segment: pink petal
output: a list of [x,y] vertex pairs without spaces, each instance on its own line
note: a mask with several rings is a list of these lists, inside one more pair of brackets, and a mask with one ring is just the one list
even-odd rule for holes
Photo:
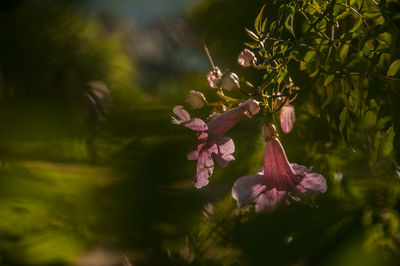
[[214,155],[213,157],[216,161],[221,167],[225,167],[229,162],[235,160],[234,156],[232,155],[221,155],[217,154],[219,155]]
[[280,121],[281,127],[283,132],[287,134],[288,133],[293,130],[293,124],[294,124],[296,119],[295,115],[295,111],[293,106],[288,103],[287,103],[281,108],[280,113]]
[[297,193],[300,196],[304,197],[311,196],[311,194],[316,193],[322,193],[326,192],[327,188],[326,182],[325,178],[321,175],[316,173],[308,173],[310,174],[306,174],[306,175],[296,187],[297,189]]
[[217,145],[218,150],[216,154],[213,154],[213,157],[217,162],[220,166],[224,167],[231,161],[236,159],[232,156],[232,153],[234,153],[235,149],[234,143],[232,139],[227,137],[221,137],[213,135],[215,136],[211,138],[211,141],[215,142]]
[[266,147],[264,155],[264,174],[268,187],[272,187],[277,188],[281,190],[289,190],[295,186],[300,180],[300,177],[295,174],[290,165],[287,158],[284,150],[280,142],[276,137],[266,142]]
[[194,184],[196,188],[201,188],[205,186],[209,183],[208,178],[212,175],[214,168],[214,163],[211,157],[211,154],[217,152],[217,148],[215,144],[210,147],[205,146],[199,151],[197,165],[197,170],[195,179]]
[[189,120],[181,122],[181,126],[182,125],[186,127],[195,131],[206,131],[208,127],[207,126],[204,121],[198,118],[194,118]]
[[186,121],[190,119],[190,116],[187,111],[183,109],[183,106],[179,105],[174,107],[173,111],[182,121]]
[[216,145],[217,143],[218,149],[218,153],[225,155],[229,155],[233,153],[235,151],[235,147],[234,143],[232,139],[228,137],[223,137],[215,140]]
[[196,149],[192,151],[187,154],[187,159],[190,160],[198,160],[200,152],[205,148],[203,147],[207,144],[204,142],[203,143],[199,143]]
[[222,136],[236,124],[246,110],[244,107],[235,107],[237,108],[233,108],[221,115],[215,119],[207,123],[207,124],[209,131],[214,133],[219,136]]
[[297,185],[296,186],[297,194],[302,197],[311,196],[311,194],[316,193],[322,193],[326,192],[327,189],[326,180],[322,175],[315,173],[311,173],[310,169],[309,169],[304,166],[296,164],[292,164],[292,167],[296,173],[297,174],[303,177],[299,184]]
[[306,174],[311,172],[309,168],[305,167],[305,166],[294,163],[292,163],[290,164],[292,168],[295,173],[295,174],[303,176]]
[[199,141],[206,141],[208,138],[208,133],[206,132],[198,132],[197,139]]
[[187,159],[190,160],[197,160],[199,156],[199,154],[198,150],[194,150],[190,152],[187,154]]
[[232,194],[233,198],[237,201],[237,205],[240,207],[251,203],[255,203],[257,199],[266,189],[264,177],[263,175],[254,175],[252,176],[246,176],[242,177],[235,181],[234,185],[232,189]]
[[289,204],[289,203],[286,196],[287,192],[283,190],[279,190],[275,188],[273,188],[265,191],[257,197],[255,203],[256,203],[255,210],[256,212],[271,211],[278,207],[280,205],[285,205]]
[[209,152],[203,152],[199,154],[199,157],[197,163],[197,171],[194,183],[195,187],[199,189],[205,186],[209,183],[208,178],[212,175],[214,167],[214,163]]

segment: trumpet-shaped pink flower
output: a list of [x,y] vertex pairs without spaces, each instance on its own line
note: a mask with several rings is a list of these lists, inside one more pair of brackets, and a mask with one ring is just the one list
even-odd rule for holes
[[227,137],[223,137],[224,134],[236,124],[244,113],[248,112],[253,116],[256,109],[254,106],[259,104],[254,100],[248,100],[239,106],[228,111],[206,124],[203,120],[196,118],[191,119],[189,114],[184,110],[182,106],[177,106],[172,110],[180,119],[172,118],[173,123],[182,125],[197,132],[196,133],[196,138],[198,143],[197,148],[187,155],[188,160],[197,160],[196,176],[194,182],[195,188],[200,188],[206,186],[209,178],[212,174],[214,169],[214,161],[215,159],[220,166],[225,167],[230,161],[234,160],[233,154],[235,147],[232,139]]
[[[325,178],[321,175],[316,173],[312,173],[311,170],[301,165],[289,163],[284,150],[279,140],[275,136],[271,136],[266,138],[266,146],[264,156],[264,165],[256,175],[240,177],[235,183],[232,189],[232,197],[236,200],[239,207],[251,203],[255,203],[256,212],[272,210],[281,205],[285,205],[289,204],[289,197],[297,201],[314,193],[324,193],[327,188]],[[266,130],[268,133],[272,130]]]
[[295,116],[295,112],[294,108],[290,103],[286,102],[280,111],[280,122],[282,131],[286,134],[292,131],[296,118]]

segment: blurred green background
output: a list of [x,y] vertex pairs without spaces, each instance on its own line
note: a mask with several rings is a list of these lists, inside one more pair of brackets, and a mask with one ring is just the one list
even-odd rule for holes
[[[248,38],[243,29],[252,25],[264,1],[187,0],[173,1],[149,1],[131,0],[107,1],[77,1],[13,0],[0,3],[0,207],[0,265],[301,265],[397,265],[400,260],[400,234],[399,227],[400,193],[398,164],[393,155],[378,167],[371,167],[370,157],[362,150],[352,151],[340,134],[332,135],[328,122],[320,114],[320,103],[307,93],[295,102],[297,118],[294,132],[281,138],[290,161],[313,167],[327,178],[328,193],[303,202],[296,203],[272,213],[255,214],[252,210],[239,210],[231,196],[232,183],[238,178],[255,172],[262,165],[264,145],[261,135],[262,118],[249,119],[243,118],[229,134],[236,142],[235,160],[225,169],[217,167],[208,187],[198,190],[191,184],[195,173],[195,163],[186,159],[186,154],[194,145],[192,137],[185,129],[171,124],[172,107],[183,103],[186,93],[192,89],[202,91],[210,100],[214,97],[205,77],[210,67],[202,48],[203,40],[207,43],[214,60],[223,69],[228,68],[257,82],[262,77],[236,65],[237,56]],[[192,111],[192,116],[205,117],[206,111]]]

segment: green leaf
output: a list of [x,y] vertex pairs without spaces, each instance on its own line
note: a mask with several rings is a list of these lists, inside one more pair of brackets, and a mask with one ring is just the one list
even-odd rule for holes
[[292,26],[292,22],[294,18],[292,14],[291,16],[288,16],[285,21],[284,25],[286,29],[290,31],[290,32],[294,37],[294,30]]
[[312,50],[308,52],[307,53],[304,57],[304,65],[301,64],[301,69],[305,69],[310,73],[314,73],[317,69],[318,71],[318,65],[314,63],[318,59],[318,55],[316,51]]
[[343,131],[344,127],[346,126],[347,118],[348,115],[347,114],[348,112],[346,107],[345,106],[340,114],[339,119],[339,130],[343,137],[343,134],[344,136]]
[[324,87],[326,87],[328,85],[334,80],[335,76],[334,74],[330,75],[329,75],[325,78],[324,83]]
[[288,6],[284,15],[286,16],[286,18],[284,24],[285,28],[289,30],[292,35],[294,36],[293,22],[294,18],[295,10],[293,6]]
[[349,94],[347,103],[349,104],[347,106],[350,112],[356,113],[359,107],[361,100],[362,97],[361,92],[359,81],[357,78],[353,78],[350,84],[352,89],[350,90],[350,94]]
[[288,74],[286,70],[282,70],[279,74],[278,81],[278,83],[281,83],[285,78],[287,74]]
[[349,32],[353,32],[357,31],[361,27],[363,23],[363,19],[358,17],[356,18],[358,18],[356,23],[355,24],[349,31]]
[[345,18],[346,16],[351,15],[351,11],[346,11],[342,13],[337,16],[336,15],[336,20],[340,20]]
[[386,132],[385,136],[379,146],[378,153],[380,157],[384,157],[390,154],[393,149],[393,141],[395,134],[393,127],[390,127]]
[[313,50],[312,50],[308,52],[307,53],[304,57],[304,62],[306,62],[306,63],[314,60],[317,55],[317,52]]
[[335,93],[330,94],[327,98],[323,103],[321,106],[321,109],[323,109],[327,107],[328,105],[339,97],[340,92],[336,91]]
[[339,117],[339,123],[338,127],[340,132],[349,148],[354,152],[355,151],[350,142],[349,137],[347,131],[348,127],[347,126],[348,112],[346,107],[344,107]]
[[370,12],[365,12],[364,15],[367,19],[371,19],[379,17],[381,14],[379,11],[374,11]]
[[246,33],[254,40],[258,42],[259,42],[259,37],[253,32],[246,28],[245,29]]
[[360,122],[360,129],[366,129],[366,130],[371,128],[376,124],[377,116],[376,112],[370,110],[365,113]]
[[254,25],[256,31],[259,36],[261,33],[261,27],[262,29],[261,22],[262,14],[265,7],[265,5],[263,5],[263,8],[262,6],[261,10],[255,20]]
[[[301,62],[302,60],[301,55],[296,51],[292,52],[291,51],[289,58],[290,58],[298,62]],[[301,68],[301,63],[300,66]]]
[[267,21],[269,19],[265,18],[263,24],[262,22],[261,31],[264,32],[266,31],[266,27]]
[[400,13],[398,13],[394,14],[391,18],[392,20],[396,20],[400,19]]
[[345,44],[343,44],[339,51],[339,56],[341,63],[344,63],[348,53],[349,49],[349,45]]
[[250,48],[255,49],[260,47],[260,44],[258,43],[248,43],[246,42],[243,44]]
[[391,65],[390,65],[388,70],[387,72],[387,76],[394,76],[399,72],[400,68],[400,59],[395,60]]
[[385,116],[379,119],[378,120],[375,126],[376,129],[381,130],[386,126],[386,124],[392,120],[391,116]]

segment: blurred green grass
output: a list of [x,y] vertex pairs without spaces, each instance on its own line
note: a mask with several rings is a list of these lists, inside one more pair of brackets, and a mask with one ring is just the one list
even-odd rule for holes
[[93,227],[98,221],[98,207],[96,203],[97,188],[103,186],[110,178],[110,169],[79,164],[64,164],[42,161],[9,161],[0,168],[0,218],[0,234],[3,239],[0,244],[2,250],[6,252],[8,258],[15,262],[31,264],[39,264],[59,262],[72,263],[92,240],[93,234]]

